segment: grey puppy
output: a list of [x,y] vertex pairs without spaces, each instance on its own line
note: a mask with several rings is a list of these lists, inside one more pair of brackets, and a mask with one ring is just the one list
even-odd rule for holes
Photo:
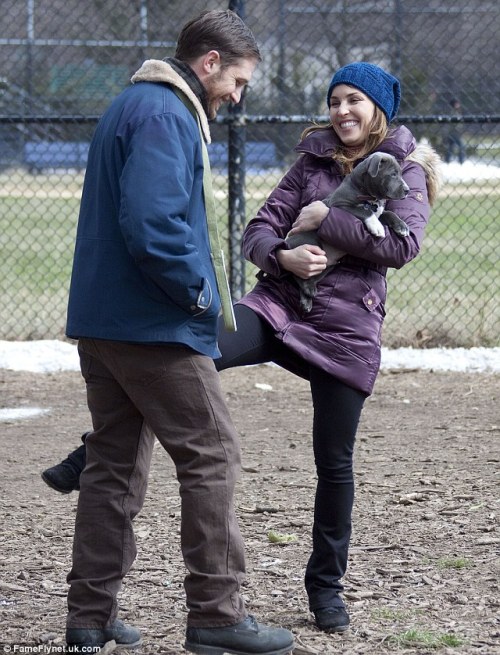
[[[377,237],[385,236],[384,224],[401,237],[409,235],[408,225],[393,212],[384,209],[386,199],[402,199],[408,194],[409,188],[402,178],[401,169],[397,161],[392,155],[377,152],[372,154],[363,161],[348,175],[344,179],[337,189],[327,196],[323,201],[328,207],[336,207],[344,209],[362,221],[370,233]],[[287,237],[286,242],[292,248],[305,244],[314,244],[326,251],[328,264],[323,272],[308,279],[304,279],[294,276],[300,290],[300,306],[305,313],[312,309],[312,303],[317,291],[317,284],[331,269],[345,253],[321,241],[316,230],[299,232]]]

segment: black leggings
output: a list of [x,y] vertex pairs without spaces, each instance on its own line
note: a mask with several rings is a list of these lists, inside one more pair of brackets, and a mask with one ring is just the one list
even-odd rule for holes
[[305,581],[311,610],[344,605],[338,594],[343,589],[340,580],[345,573],[351,529],[351,518],[354,495],[353,456],[356,431],[366,394],[345,384],[326,372],[308,363],[288,348],[277,338],[269,325],[245,305],[235,305],[238,332],[226,332],[221,321],[219,331],[219,347],[223,356],[214,362],[219,371],[233,367],[272,362],[310,381],[314,413],[313,424],[313,447],[318,479],[315,503],[313,534],[313,550],[307,566]]

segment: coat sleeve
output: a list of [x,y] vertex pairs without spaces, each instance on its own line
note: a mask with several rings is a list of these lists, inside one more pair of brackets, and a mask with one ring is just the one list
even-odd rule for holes
[[345,211],[332,208],[319,229],[319,235],[323,240],[353,256],[387,267],[400,268],[417,256],[419,252],[430,213],[424,170],[418,163],[407,161],[403,163],[403,177],[411,190],[405,199],[388,201],[385,208],[396,213],[410,227],[410,234],[406,237],[400,237],[385,226],[385,237],[375,237],[369,233],[362,222]]
[[276,250],[288,248],[285,239],[300,210],[302,197],[301,170],[301,158],[293,165],[270,195],[255,217],[248,224],[243,235],[242,248],[244,257],[250,261],[263,271],[278,278],[285,273],[280,267],[276,257]]
[[190,314],[197,314],[207,309],[212,303],[212,290],[209,280],[214,278],[207,268],[211,266],[202,191],[202,170],[196,160],[201,161],[198,129],[192,121],[172,112],[147,118],[136,128],[129,144],[121,180],[120,226],[128,249],[140,270],[172,300]]

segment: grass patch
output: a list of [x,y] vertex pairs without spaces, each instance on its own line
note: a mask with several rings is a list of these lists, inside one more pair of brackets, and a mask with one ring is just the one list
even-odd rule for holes
[[79,203],[79,198],[15,197],[2,197],[0,201],[0,292],[3,299],[0,315],[2,330],[1,338],[48,338],[62,335],[64,328],[68,290],[70,276]]
[[497,345],[499,339],[500,311],[495,300],[500,291],[499,277],[495,274],[500,246],[500,239],[493,226],[500,221],[500,194],[482,194],[469,197],[457,196],[447,196],[437,203],[429,224],[421,253],[415,260],[399,271],[390,270],[388,274],[388,313],[385,330],[386,343],[388,334],[405,345],[408,338],[422,336],[423,345],[437,345],[436,336],[441,345],[484,346]]
[[472,561],[464,557],[442,557],[437,562],[438,567],[444,569],[461,569],[466,568],[472,566]]
[[[500,247],[500,190],[475,186],[474,193],[467,193],[467,187],[455,187],[439,199],[434,210],[420,256],[400,271],[389,270],[387,313],[383,344],[394,347],[406,345],[493,346],[500,342],[500,305],[496,300],[500,295],[500,278],[496,272]],[[0,286],[3,302],[0,312],[1,338],[53,338],[60,335],[64,327],[66,306],[82,177],[68,175],[36,176],[18,173],[0,176]],[[280,173],[273,172],[246,176],[246,220],[254,216],[280,178]],[[228,241],[228,209],[227,176],[215,174],[214,181],[222,236]],[[255,283],[256,268],[247,262],[245,266],[245,286],[248,291]]]
[[371,611],[371,615],[374,620],[391,621],[391,622],[398,621],[402,621],[406,620],[415,614],[415,612],[406,610],[406,611],[385,607],[380,608],[376,608]]
[[413,628],[392,636],[388,639],[389,643],[404,648],[424,648],[437,649],[445,647],[457,647],[462,646],[465,642],[463,639],[451,633],[438,633],[428,630]]
[[[457,647],[463,645],[464,640],[453,633],[442,633],[421,627],[403,629],[387,637],[385,641],[389,644],[400,648],[427,649],[437,649],[445,647]],[[414,621],[416,616],[424,614],[423,610],[402,610],[389,607],[382,607],[373,609],[370,617],[383,623],[388,622],[392,623],[395,629],[398,623],[404,625]]]

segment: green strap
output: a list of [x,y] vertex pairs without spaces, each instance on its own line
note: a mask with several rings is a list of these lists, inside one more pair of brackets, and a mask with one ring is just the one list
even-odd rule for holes
[[217,221],[209,157],[198,114],[189,100],[179,89],[172,87],[176,94],[196,118],[200,134],[203,160],[203,188],[207,223],[212,261],[216,277],[219,294],[221,300],[222,314],[225,326],[228,331],[236,332],[237,327],[226,269],[224,251],[222,245]]
[[207,147],[201,132],[201,126],[198,119],[198,124],[200,128],[204,169],[203,174],[203,186],[206,212],[212,260],[214,266],[221,303],[224,323],[227,330],[236,332],[237,328],[226,268],[224,252],[221,241],[217,222],[210,164],[208,154]]

